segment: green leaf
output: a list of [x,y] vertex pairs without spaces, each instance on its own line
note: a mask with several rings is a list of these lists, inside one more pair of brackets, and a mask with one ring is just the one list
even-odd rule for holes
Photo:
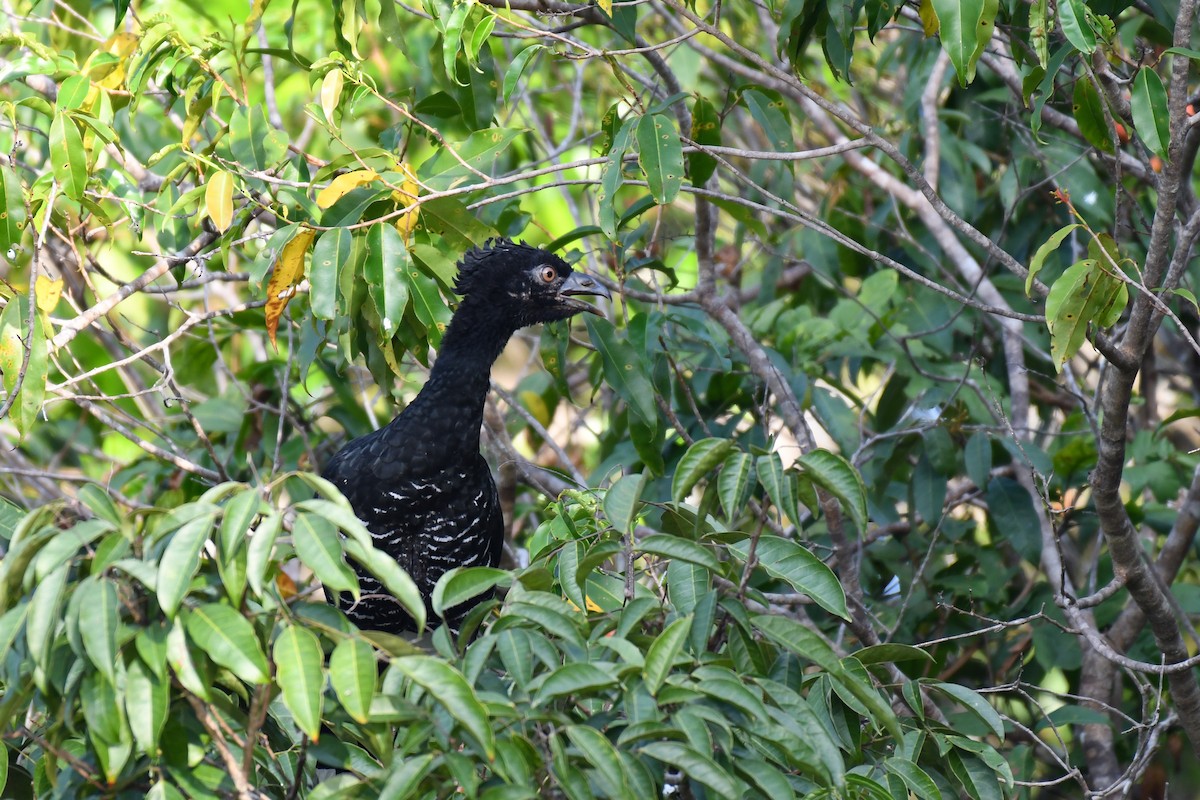
[[509,68],[506,72],[503,82],[503,101],[508,103],[520,80],[523,73],[531,59],[540,51],[545,49],[545,45],[534,44],[521,50],[513,59]]
[[1113,306],[1123,307],[1128,297],[1123,282],[1114,277],[1093,258],[1080,261],[1068,268],[1052,286],[1046,300],[1046,318],[1051,337],[1051,356],[1056,369],[1061,371],[1065,364],[1082,346],[1089,323],[1103,317],[1111,317]]
[[166,660],[182,686],[206,702],[211,701],[211,694],[208,682],[201,674],[188,643],[183,619],[175,619],[166,637]]
[[159,605],[168,618],[173,618],[199,567],[200,554],[211,532],[214,512],[206,512],[188,522],[174,533],[159,562],[156,590]]
[[677,503],[682,501],[700,479],[724,460],[734,448],[734,442],[728,439],[716,438],[706,438],[694,442],[681,458],[672,481],[672,499]]
[[367,232],[367,255],[363,271],[371,301],[380,319],[383,339],[390,339],[394,334],[409,300],[408,283],[405,279],[408,266],[411,261],[402,237],[393,225],[385,223],[376,223]]
[[646,652],[643,674],[644,684],[651,695],[656,695],[674,666],[675,660],[680,653],[690,631],[693,617],[689,615],[677,619],[664,629]]
[[1026,279],[1025,288],[1026,296],[1030,295],[1031,289],[1035,278],[1042,268],[1046,258],[1053,252],[1055,252],[1069,234],[1082,225],[1075,223],[1063,227],[1050,236],[1048,240],[1039,247],[1030,262],[1029,271]]
[[195,608],[186,614],[186,630],[192,641],[216,663],[227,668],[240,678],[250,683],[260,684],[270,682],[269,669],[266,659],[252,625],[244,616],[230,606],[219,603],[210,603]]
[[[698,97],[693,106],[690,139],[698,145],[707,145],[720,146],[722,141],[721,132],[721,120],[713,104],[703,97]],[[688,173],[694,187],[702,187],[716,170],[717,162],[713,157],[698,152],[688,153],[687,159]]]
[[140,658],[131,658],[126,670],[124,699],[127,717],[134,739],[143,751],[153,757],[159,753],[159,741],[168,713],[170,683],[145,665]]
[[674,768],[682,770],[686,775],[709,789],[718,797],[732,798],[744,796],[749,788],[743,782],[731,775],[707,756],[688,746],[678,742],[664,741],[652,743],[640,748],[640,752]]
[[692,541],[668,534],[655,534],[638,541],[636,545],[638,550],[671,559],[688,562],[702,567],[715,574],[721,575],[721,563],[709,549]]
[[79,129],[73,118],[61,111],[54,115],[49,134],[49,156],[52,160],[54,177],[64,194],[72,200],[80,201],[84,198],[88,174],[87,155]]
[[970,713],[988,727],[997,738],[1004,740],[1004,727],[1003,720],[993,707],[978,693],[964,686],[938,681],[929,681],[926,685],[940,692],[960,704]]
[[1080,131],[1088,142],[1103,152],[1110,153],[1115,152],[1115,146],[1104,111],[1103,101],[1095,87],[1087,77],[1083,76],[1076,81],[1073,97],[1073,112]]
[[27,220],[27,213],[23,188],[19,175],[11,166],[4,164],[0,166],[0,253],[4,253],[20,243]]
[[756,481],[753,470],[754,458],[750,454],[739,451],[728,454],[718,476],[718,494],[727,519],[731,522],[741,515],[753,492]]
[[927,773],[915,763],[907,759],[896,757],[888,757],[882,762],[886,771],[899,777],[910,792],[921,800],[941,800],[942,795],[937,786]]
[[460,672],[444,662],[428,656],[408,656],[393,660],[392,667],[423,688],[482,746],[484,754],[490,762],[495,756],[495,741],[486,710]]
[[[459,158],[455,158],[448,152],[441,150],[430,160],[420,166],[418,173],[432,191],[442,191],[461,184],[471,185],[481,180],[473,170],[488,175],[494,172],[502,154],[516,138],[524,133],[525,129],[490,128],[472,133],[465,142],[447,145],[458,153]],[[463,4],[463,8],[469,8],[469,4]]]
[[619,532],[626,534],[632,532],[640,507],[640,495],[646,478],[642,473],[635,475],[623,475],[605,494],[603,505],[604,513],[610,524]]
[[604,235],[615,240],[617,227],[616,196],[624,178],[624,156],[630,145],[637,119],[631,118],[624,121],[614,136],[608,152],[608,159],[601,170],[600,189],[596,196],[599,225]]
[[342,268],[349,264],[351,258],[353,238],[350,230],[338,227],[324,232],[317,241],[313,249],[311,262],[308,266],[310,285],[310,302],[314,316],[319,319],[334,320],[337,314],[337,293],[338,277]]
[[1169,112],[1166,91],[1159,75],[1151,67],[1141,67],[1134,79],[1131,97],[1131,109],[1136,132],[1149,150],[1166,160],[1170,141],[1170,127]]
[[281,690],[284,702],[300,729],[314,742],[319,741],[324,687],[323,654],[319,640],[312,632],[296,625],[287,625],[276,639],[272,649],[272,655],[276,668],[276,679]]
[[590,663],[566,663],[549,674],[534,693],[533,704],[538,706],[556,698],[574,694],[586,693],[592,690],[608,687],[617,683],[616,676]]
[[865,533],[868,525],[866,498],[866,491],[859,473],[841,456],[824,449],[815,449],[797,458],[797,465],[803,469],[805,477],[826,490],[841,502],[843,509],[850,515],[861,533]]
[[974,80],[977,62],[993,35],[996,16],[999,8],[999,0],[932,0],[932,5],[937,17],[939,28],[938,32],[943,47],[955,69],[961,86],[965,86]]
[[329,661],[329,671],[332,685],[342,706],[351,717],[361,723],[367,723],[372,699],[375,693],[378,667],[374,650],[366,641],[351,638],[343,640],[334,648]]
[[280,130],[269,123],[262,105],[252,104],[244,106],[236,106],[230,118],[230,150],[235,162],[262,171],[273,169],[287,154],[288,140]]
[[454,568],[444,573],[435,586],[431,597],[431,601],[434,612],[440,616],[445,616],[446,611],[489,591],[499,585],[506,586],[511,583],[511,573],[506,570],[489,567],[468,567],[466,568]]
[[[17,381],[24,364],[25,374],[15,401],[10,409],[10,416],[22,438],[33,428],[43,402],[48,365],[46,336],[41,320],[36,316],[31,331],[28,322],[29,305],[26,296],[21,294],[8,301],[0,317],[0,379],[7,395],[11,396],[17,388]],[[26,342],[30,346],[26,352]]]
[[223,561],[229,561],[247,540],[247,535],[255,518],[263,509],[265,505],[256,489],[247,487],[238,491],[226,505],[219,533],[221,557]]
[[353,571],[344,560],[342,543],[333,525],[319,515],[302,513],[297,515],[293,523],[293,540],[297,556],[326,587],[335,591],[351,593],[357,601],[359,595],[359,586]]
[[1088,54],[1092,53],[1096,47],[1096,36],[1089,22],[1086,2],[1082,0],[1060,0],[1056,4],[1058,12],[1059,22],[1065,36],[1072,45],[1081,52]]
[[[759,565],[770,574],[785,581],[798,591],[806,594],[824,609],[846,620],[850,619],[846,605],[844,592],[834,573],[811,552],[792,541],[770,535],[761,535],[758,540],[756,555]],[[744,560],[748,558],[749,539],[729,545],[729,548]]]
[[247,556],[247,579],[253,589],[259,596],[263,596],[266,571],[269,566],[274,544],[282,527],[282,518],[275,510],[270,510],[259,523],[250,539]]
[[420,782],[428,772],[435,756],[432,752],[405,759],[394,759],[378,796],[378,800],[401,800],[416,796],[416,789]]
[[[495,235],[495,230],[475,217],[457,197],[444,197],[431,200],[422,204],[420,214],[420,225],[432,233],[440,235],[447,246],[459,251],[464,251],[474,246],[481,245],[489,238]],[[431,246],[418,243],[413,245],[413,254],[427,264],[434,258],[446,258]]]
[[43,672],[49,671],[49,654],[61,621],[60,611],[64,597],[70,564],[63,564],[52,572],[37,584],[30,602],[25,628],[25,636],[30,658]]
[[670,119],[661,113],[641,117],[637,125],[636,134],[639,151],[639,163],[646,177],[650,191],[656,203],[663,205],[673,202],[679,192],[684,175],[683,153],[679,138]]
[[1049,59],[1049,29],[1047,21],[1048,0],[1032,0],[1029,9],[1030,42],[1037,58],[1037,63],[1043,70],[1047,67]]
[[566,733],[571,742],[583,755],[587,762],[595,768],[600,787],[609,798],[624,798],[634,796],[624,767],[616,749],[606,736],[596,729],[586,725],[572,725],[566,728]]
[[654,398],[655,392],[647,374],[645,366],[635,349],[629,342],[617,337],[616,329],[606,320],[599,320],[589,314],[585,322],[592,341],[601,355],[605,378],[609,384],[626,402],[634,413],[648,426],[657,431],[658,413]]
[[780,455],[776,451],[756,458],[755,464],[758,480],[764,488],[772,502],[780,514],[796,522],[799,513],[792,495],[787,492],[786,485],[788,478],[784,471]]
[[104,578],[84,580],[76,589],[80,596],[79,605],[79,628],[85,651],[92,662],[112,684],[116,685],[117,631],[119,624],[119,604],[116,588],[112,581]]
[[842,673],[843,669],[837,655],[832,648],[819,634],[797,621],[784,617],[769,615],[756,615],[750,619],[754,627],[775,642],[796,655],[819,666],[827,672],[838,674]]
[[865,665],[906,661],[919,661],[930,664],[934,663],[933,657],[923,649],[913,646],[897,643],[884,643],[863,648],[852,654],[859,662]]

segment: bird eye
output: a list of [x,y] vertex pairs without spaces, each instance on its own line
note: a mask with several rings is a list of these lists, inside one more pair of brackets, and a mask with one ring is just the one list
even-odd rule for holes
[[548,284],[553,282],[557,277],[557,272],[555,268],[551,266],[544,266],[540,272],[540,277],[543,282]]

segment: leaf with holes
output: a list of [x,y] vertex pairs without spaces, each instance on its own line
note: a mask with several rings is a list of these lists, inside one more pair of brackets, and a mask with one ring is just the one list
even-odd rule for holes
[[20,178],[14,168],[4,163],[0,167],[0,254],[20,243],[27,220],[24,192]]
[[350,262],[353,242],[351,232],[344,228],[335,228],[322,234],[314,247],[309,271],[310,291],[310,303],[314,316],[319,319],[333,320],[337,313],[337,284],[341,269]]
[[668,117],[662,114],[653,114],[641,118],[637,124],[636,135],[639,151],[639,164],[645,175],[651,193],[656,203],[663,205],[671,203],[679,193],[684,174],[683,152],[679,137]]
[[282,249],[274,267],[267,289],[267,300],[265,310],[267,330],[272,344],[276,345],[276,335],[280,319],[286,307],[304,276],[305,257],[317,231],[306,227],[297,227],[293,236]]
[[88,176],[87,153],[78,125],[72,117],[60,111],[54,115],[49,131],[49,155],[53,165],[53,175],[65,196],[80,202],[84,197]]
[[1052,286],[1046,300],[1046,319],[1051,338],[1051,356],[1056,369],[1061,372],[1066,363],[1082,346],[1089,323],[1112,318],[1114,306],[1123,307],[1128,296],[1123,282],[1114,277],[1094,259],[1088,258],[1080,261],[1068,268]]
[[393,225],[378,222],[367,231],[367,255],[364,265],[363,274],[371,301],[380,319],[382,337],[387,341],[394,335],[409,300],[409,288],[406,273],[411,260],[400,234]]

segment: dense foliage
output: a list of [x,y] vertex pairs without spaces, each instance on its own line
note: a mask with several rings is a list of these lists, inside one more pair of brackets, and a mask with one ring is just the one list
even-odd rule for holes
[[[0,784],[6,797],[658,797],[1003,798],[1192,795],[1200,737],[1195,536],[1200,519],[1200,351],[1192,253],[1200,222],[1192,175],[1198,144],[1194,1],[987,0],[722,2],[513,0],[284,2],[20,0],[6,5],[0,80],[0,671]],[[342,442],[381,425],[418,390],[452,309],[457,255],[498,235],[558,250],[614,289],[608,316],[522,332],[498,365],[484,434],[511,526],[504,568],[456,571],[438,585],[436,610],[498,588],[455,634],[436,622],[414,640],[354,629],[323,592],[358,592],[350,561],[371,570],[415,616],[425,612],[411,580],[377,549],[342,497],[315,474]]]

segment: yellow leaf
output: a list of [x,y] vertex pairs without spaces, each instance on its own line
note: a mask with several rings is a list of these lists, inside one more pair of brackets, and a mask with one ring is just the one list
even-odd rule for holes
[[[588,596],[585,596],[584,598],[587,611],[592,612],[602,612],[605,611]],[[574,611],[581,611],[575,602],[568,598],[564,598]]]
[[344,76],[340,69],[335,68],[326,73],[320,91],[320,104],[327,119],[330,123],[334,123],[334,115],[338,105],[344,82]]
[[611,18],[612,16],[612,0],[597,0],[597,4],[603,12]]
[[64,284],[63,279],[53,280],[43,275],[38,275],[35,287],[36,302],[39,309],[48,315],[56,306],[61,295]]
[[309,228],[301,228],[283,248],[277,260],[267,289],[266,318],[266,327],[272,344],[276,345],[276,335],[279,321],[297,286],[304,277],[304,263],[305,257],[315,236],[316,231]]
[[[399,191],[393,193],[394,198],[403,207],[413,206],[419,196],[419,186],[414,172],[407,162],[401,162],[400,167],[405,177]],[[406,244],[410,242],[412,232],[417,227],[419,212],[419,208],[414,207],[402,214],[395,223],[395,227],[405,240]]]
[[205,190],[205,209],[217,230],[223,233],[229,228],[232,223],[234,208],[233,204],[234,182],[233,176],[227,172],[218,170],[210,177]]
[[[140,40],[138,35],[126,32],[119,32],[110,37],[103,47],[93,53],[85,65],[84,71],[95,85],[107,89],[122,89],[126,75],[125,68],[130,55],[134,52]],[[115,62],[106,59],[102,61],[96,58],[100,53],[116,56],[119,60]],[[90,108],[94,98],[90,95],[84,108]]]
[[919,11],[919,15],[922,22],[924,33],[928,38],[937,34],[940,28],[940,21],[937,16],[931,0],[921,0]]
[[338,200],[353,189],[366,185],[376,180],[381,176],[372,169],[363,169],[339,175],[317,194],[316,201],[317,205],[323,209],[331,207]]
[[244,30],[247,36],[253,34],[264,12],[269,4],[270,0],[253,0],[249,16],[244,23]]

